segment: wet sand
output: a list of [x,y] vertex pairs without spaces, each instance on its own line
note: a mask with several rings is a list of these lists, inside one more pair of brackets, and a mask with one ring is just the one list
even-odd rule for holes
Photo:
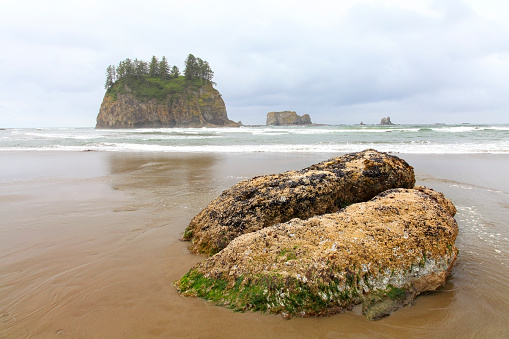
[[0,338],[149,338],[153,337],[174,338],[291,338],[488,337],[509,336],[509,250],[509,182],[504,177],[509,169],[509,156],[501,155],[448,156],[428,155],[399,155],[416,168],[417,182],[444,192],[458,207],[460,257],[444,290],[419,297],[413,306],[407,307],[380,321],[372,322],[365,319],[357,307],[354,311],[323,318],[294,318],[286,321],[279,316],[256,313],[236,313],[195,298],[183,298],[177,294],[172,282],[180,278],[190,267],[205,258],[190,254],[179,239],[190,219],[225,189],[239,181],[257,175],[302,168],[334,155],[330,154],[184,154],[82,152],[0,152]]

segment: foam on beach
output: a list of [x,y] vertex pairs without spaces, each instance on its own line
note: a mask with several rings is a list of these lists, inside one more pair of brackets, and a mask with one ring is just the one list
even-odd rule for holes
[[8,129],[0,132],[0,151],[34,151],[38,150],[67,151],[83,151],[88,150],[114,152],[174,152],[197,153],[280,153],[284,152],[299,153],[342,153],[357,152],[367,148],[374,148],[384,152],[414,154],[475,154],[479,153],[502,154],[509,153],[509,125],[461,125],[447,126],[425,125],[405,125],[385,126],[371,125],[369,126],[311,126],[269,127],[265,126],[232,128],[179,128],[117,129],[113,130],[84,128]]

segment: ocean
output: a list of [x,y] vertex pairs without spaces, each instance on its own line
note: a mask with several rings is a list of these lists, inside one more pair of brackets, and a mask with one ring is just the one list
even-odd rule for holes
[[58,128],[12,129],[0,130],[0,150],[45,150],[139,152],[206,152],[210,153],[281,152],[308,152],[315,153],[354,152],[369,148],[374,148],[380,151],[413,154],[461,154],[484,153],[496,154],[509,152],[509,125],[405,125],[383,126],[376,125],[271,127],[267,126],[231,128],[172,128],[150,129],[121,129],[111,130],[87,128]]
[[[188,338],[193,337],[260,338],[509,338],[509,147],[509,125],[452,125],[338,126],[144,129],[106,130],[87,128],[0,129],[0,337],[13,338],[95,337],[112,338],[137,337]],[[303,168],[332,157],[372,147],[399,156],[415,168],[416,182],[444,193],[456,205],[459,233],[456,243],[460,253],[446,284],[439,291],[419,296],[414,303],[379,321],[368,321],[358,309],[322,318],[294,318],[288,321],[278,316],[250,312],[240,313],[193,298],[181,298],[171,284],[204,258],[188,253],[187,243],[179,241],[190,220],[223,191],[238,182],[256,176]]]

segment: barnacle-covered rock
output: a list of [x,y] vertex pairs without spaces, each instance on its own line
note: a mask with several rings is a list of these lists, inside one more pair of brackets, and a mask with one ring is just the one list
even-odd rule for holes
[[206,208],[193,218],[186,230],[183,239],[192,241],[190,250],[197,253],[210,254],[217,253],[238,236],[296,218],[306,219],[313,216],[334,212],[350,204],[369,200],[379,193],[391,188],[412,188],[415,183],[414,170],[405,161],[395,156],[369,149],[361,152],[353,153],[330,159],[301,170],[257,177],[241,182],[226,190],[215,200],[210,203]]
[[239,310],[257,310],[270,313],[280,313],[284,316],[315,316],[341,312],[362,303],[364,314],[370,319],[378,319],[411,302],[420,293],[434,290],[443,285],[457,255],[455,240],[458,233],[457,223],[454,219],[455,209],[451,202],[440,193],[419,186],[414,189],[391,189],[380,194],[368,202],[353,204],[336,213],[331,213],[303,220],[295,219],[240,236],[220,252],[195,266],[181,279],[175,283],[179,292],[187,296],[197,296]]

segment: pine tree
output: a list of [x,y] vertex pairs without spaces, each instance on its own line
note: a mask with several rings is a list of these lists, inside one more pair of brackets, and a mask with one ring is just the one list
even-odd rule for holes
[[203,80],[211,82],[214,74],[210,67],[209,63],[199,58],[198,57],[199,71],[199,75],[203,83]]
[[178,67],[177,66],[173,66],[170,73],[170,76],[174,78],[178,78],[180,74],[180,71]]
[[158,59],[154,56],[153,56],[149,65],[149,76],[152,77],[157,77],[159,74],[159,64]]
[[120,61],[116,69],[117,73],[118,80],[119,79],[123,79],[127,74],[127,70],[124,61]]
[[[135,61],[135,72],[137,77],[139,78],[149,73],[149,69],[148,64],[146,61],[140,60],[136,63]],[[137,59],[134,60],[137,61]]]
[[169,65],[165,56],[163,56],[159,64],[159,75],[161,78],[161,79],[165,80],[169,78],[169,73],[170,69]]
[[[133,60],[127,58],[119,62],[118,66],[111,65],[106,68],[106,77],[105,88],[108,89],[118,80],[125,79],[126,83],[131,83],[137,79],[140,79],[147,75],[151,77],[159,77],[164,80],[172,78],[177,78],[181,75],[178,66],[170,67],[165,56],[159,61],[154,55],[149,63],[137,58]],[[184,77],[188,80],[200,79],[200,83],[209,82],[215,85],[212,81],[214,74],[208,62],[200,58],[195,57],[193,54],[189,54],[185,61]]]
[[114,83],[116,80],[117,75],[116,74],[116,70],[114,65],[110,65],[107,67],[106,74],[106,78],[105,89],[109,89]]
[[206,66],[205,75],[205,79],[211,82],[212,82],[213,76],[214,78],[214,73],[210,67],[209,63],[207,61]]
[[197,60],[197,75],[200,80],[200,83],[203,83],[203,77],[204,61],[202,59],[198,57]]
[[124,61],[125,66],[126,70],[126,76],[134,76],[135,74],[135,67],[133,62],[134,61],[129,58],[126,58]]
[[191,54],[189,54],[185,61],[185,67],[184,74],[187,80],[193,80],[198,74],[198,67],[197,60],[195,56]]
[[134,63],[130,58],[126,58],[125,60],[119,62],[119,65],[118,65],[116,70],[117,74],[117,78],[120,79],[130,77],[135,75],[135,68]]

